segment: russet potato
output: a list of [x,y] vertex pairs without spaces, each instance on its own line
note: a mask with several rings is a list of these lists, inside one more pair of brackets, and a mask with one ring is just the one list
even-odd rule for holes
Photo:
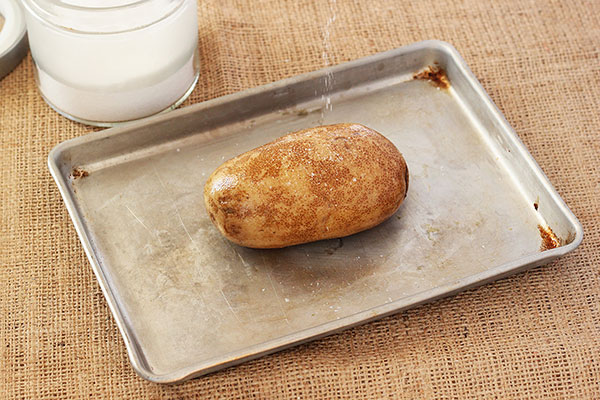
[[359,124],[338,124],[317,127],[292,133],[227,161],[212,173],[204,187],[205,207],[212,221],[226,238],[240,245],[253,248],[277,248],[325,239],[347,236],[376,226],[394,214],[406,196],[408,185],[408,170],[403,156],[391,142],[376,131]]

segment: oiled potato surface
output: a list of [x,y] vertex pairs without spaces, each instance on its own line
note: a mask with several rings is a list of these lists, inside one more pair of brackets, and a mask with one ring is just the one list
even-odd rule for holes
[[277,248],[325,239],[342,237],[368,229],[386,220],[397,210],[405,197],[408,185],[408,171],[404,158],[392,143],[379,133],[360,124],[335,124],[295,132],[229,160],[216,169],[205,184],[204,193],[205,206],[212,221],[225,237],[240,245],[253,248]]

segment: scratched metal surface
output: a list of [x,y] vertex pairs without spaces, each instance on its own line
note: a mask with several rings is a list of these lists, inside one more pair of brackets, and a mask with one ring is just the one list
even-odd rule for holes
[[[331,108],[325,95],[317,91],[302,99],[302,86],[324,81],[324,73],[302,77],[279,86],[255,90],[254,94],[272,92],[270,97],[259,98],[254,109],[239,112],[241,118],[211,124],[210,117],[223,105],[241,111],[248,93],[121,129],[105,131],[61,145],[50,156],[50,165],[128,347],[134,368],[145,378],[160,382],[170,382],[201,374],[415,305],[552,259],[573,249],[580,242],[582,229],[491,103],[454,50],[438,42],[427,42],[328,71]],[[275,250],[251,250],[229,243],[212,225],[203,207],[203,184],[211,172],[225,160],[286,133],[311,126],[338,122],[360,122],[384,134],[402,151],[411,170],[408,198],[393,217],[374,229],[345,238]],[[453,87],[442,91],[427,81],[412,80],[412,74],[436,60],[446,69]],[[563,247],[541,253],[538,226],[549,224],[564,241]],[[73,168],[85,169],[90,175],[76,180],[69,176]],[[282,109],[273,106],[274,98],[287,106]],[[374,78],[363,76],[372,69]],[[283,90],[298,84],[297,90]]]

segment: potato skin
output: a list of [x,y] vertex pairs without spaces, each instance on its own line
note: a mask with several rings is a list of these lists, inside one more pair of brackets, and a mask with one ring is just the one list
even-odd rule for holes
[[390,141],[376,131],[359,124],[348,123],[317,127],[292,133],[227,161],[212,173],[204,187],[205,207],[212,221],[226,238],[242,246],[253,248],[278,248],[325,239],[347,236],[376,226],[394,214],[406,196],[408,185],[408,169],[402,155]]

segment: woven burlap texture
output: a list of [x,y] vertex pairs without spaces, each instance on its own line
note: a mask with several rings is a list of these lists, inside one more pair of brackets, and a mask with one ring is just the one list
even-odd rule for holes
[[186,105],[335,64],[426,39],[442,39],[455,45],[583,225],[586,236],[579,249],[555,263],[373,323],[176,386],[152,384],[138,377],[129,364],[125,347],[45,163],[49,150],[61,141],[91,132],[92,128],[68,121],[51,110],[42,100],[35,86],[32,61],[29,57],[0,83],[0,398],[133,398],[137,399],[238,398],[403,398],[459,399],[466,398],[549,398],[600,399],[600,148],[598,130],[600,123],[600,1],[512,0],[493,2],[466,0],[451,2],[409,1],[201,0],[198,9],[201,64],[200,81]]

